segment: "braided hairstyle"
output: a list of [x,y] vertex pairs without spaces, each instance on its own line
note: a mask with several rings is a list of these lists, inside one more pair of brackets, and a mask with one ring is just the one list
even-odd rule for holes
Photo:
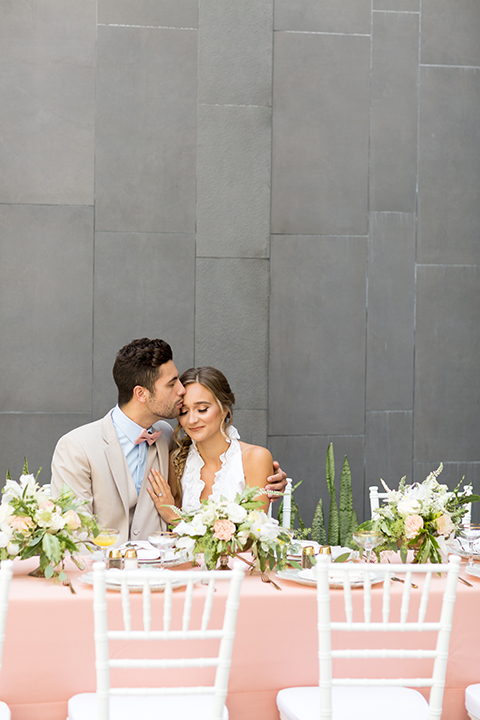
[[[221,371],[209,366],[205,366],[198,368],[191,368],[186,371],[180,376],[180,380],[184,387],[194,383],[198,383],[208,389],[212,394],[225,416],[221,429],[222,434],[227,437],[226,431],[231,424],[233,415],[232,408],[235,402],[235,397],[226,378]],[[190,446],[192,442],[191,438],[185,433],[182,427],[179,423],[175,429],[173,436],[177,447],[172,454],[172,461],[178,481],[182,476]]]

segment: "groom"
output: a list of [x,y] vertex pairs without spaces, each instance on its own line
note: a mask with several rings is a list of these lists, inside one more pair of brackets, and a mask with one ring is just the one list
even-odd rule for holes
[[[65,482],[78,497],[86,501],[85,509],[96,515],[100,525],[120,530],[119,545],[127,541],[147,540],[149,533],[167,528],[157,512],[149,492],[147,478],[151,469],[155,468],[167,479],[169,475],[169,454],[173,430],[162,418],[177,418],[185,390],[179,379],[170,346],[164,340],[143,338],[131,342],[118,352],[113,369],[113,375],[118,391],[118,405],[102,419],[74,429],[59,439],[53,455],[51,486],[54,498],[60,494]],[[284,490],[286,475],[276,464],[276,474],[268,479],[272,490]],[[172,488],[172,494],[176,495],[176,488]]]

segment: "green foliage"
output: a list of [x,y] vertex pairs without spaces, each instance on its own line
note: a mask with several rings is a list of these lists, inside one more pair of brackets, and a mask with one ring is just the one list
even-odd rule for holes
[[[340,510],[338,506],[335,483],[335,464],[333,443],[330,443],[327,450],[326,461],[326,482],[330,497],[328,540],[328,544],[334,546],[349,546],[353,542],[352,533],[358,526],[357,514],[353,506],[351,479],[351,472],[348,459],[345,455],[340,481]],[[298,505],[293,499],[293,491],[304,481],[300,481],[292,489],[292,511],[291,528],[297,519],[299,527],[295,532],[295,536],[301,539],[308,539],[310,534],[312,540],[322,545],[327,544],[327,534],[325,526],[323,500],[320,498],[314,513],[311,529],[306,527],[300,515]],[[283,512],[283,505],[278,514],[278,520],[282,522]]]
[[324,499],[320,498],[315,511],[312,523],[311,538],[312,540],[317,542],[321,545],[327,545],[327,537],[325,527],[323,504],[323,500]]

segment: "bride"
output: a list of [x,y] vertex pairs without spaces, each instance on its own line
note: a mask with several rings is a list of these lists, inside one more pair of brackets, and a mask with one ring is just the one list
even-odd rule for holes
[[[178,520],[178,515],[167,505],[176,505],[185,510],[192,511],[201,505],[201,500],[208,498],[219,500],[223,497],[231,502],[246,486],[264,488],[274,471],[271,453],[266,448],[241,442],[237,431],[232,424],[232,408],[235,398],[223,373],[211,367],[188,369],[179,379],[186,389],[179,415],[179,424],[175,430],[174,435],[177,447],[170,455],[170,467],[168,481],[154,468],[149,475],[151,486],[148,490],[161,517],[169,524]],[[265,495],[264,509],[268,510],[269,500]]]

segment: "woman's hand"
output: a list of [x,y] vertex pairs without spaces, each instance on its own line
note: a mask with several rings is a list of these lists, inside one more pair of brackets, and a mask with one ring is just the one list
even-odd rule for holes
[[169,484],[158,470],[152,468],[148,476],[151,486],[146,488],[151,497],[159,514],[168,524],[176,521],[180,518],[175,511],[167,506],[176,504]]

